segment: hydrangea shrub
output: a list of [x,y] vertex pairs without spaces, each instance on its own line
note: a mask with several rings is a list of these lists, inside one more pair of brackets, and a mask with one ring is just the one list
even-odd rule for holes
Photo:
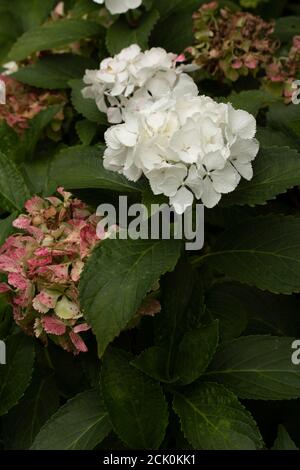
[[[0,136],[0,449],[67,450],[234,450],[297,450],[300,445],[298,402],[300,398],[299,336],[300,248],[300,105],[300,13],[295,1],[267,0],[214,1],[192,0],[80,0],[33,2],[28,8],[16,0],[1,3],[0,34]],[[120,196],[125,196],[132,211],[142,202],[148,209],[153,204],[167,204],[177,215],[197,213],[196,204],[205,205],[204,246],[199,250],[186,250],[186,239],[155,237],[146,239],[124,236]],[[109,229],[104,223],[107,215],[98,206],[115,208],[116,221]]]

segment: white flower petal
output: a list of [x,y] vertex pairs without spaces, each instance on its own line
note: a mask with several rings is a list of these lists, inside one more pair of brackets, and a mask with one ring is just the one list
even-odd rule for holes
[[170,198],[170,203],[174,208],[175,212],[179,214],[183,214],[187,208],[191,206],[193,203],[194,196],[193,196],[192,192],[183,186],[177,192],[174,196]]
[[203,192],[201,198],[203,203],[207,208],[211,208],[215,206],[219,202],[221,198],[221,194],[217,192],[214,188],[212,183],[209,178],[205,178],[203,182]]
[[228,193],[234,190],[237,186],[240,180],[240,176],[231,164],[227,163],[223,169],[211,173],[211,177],[213,182],[214,189],[220,193]]
[[244,139],[251,139],[255,136],[256,130],[256,121],[254,116],[243,110],[236,110],[229,104],[229,113],[231,129],[235,133],[240,137]]
[[134,9],[140,6],[142,2],[142,0],[105,0],[105,4],[107,9],[109,10],[111,14],[119,14],[124,13],[131,9]]

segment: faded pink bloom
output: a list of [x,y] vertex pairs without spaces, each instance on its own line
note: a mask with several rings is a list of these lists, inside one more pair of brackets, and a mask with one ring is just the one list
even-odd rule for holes
[[264,71],[267,65],[272,62],[273,56],[279,45],[273,38],[274,22],[266,22],[260,17],[244,11],[234,12],[226,7],[222,9],[216,1],[202,5],[193,15],[195,41],[193,46],[187,48],[185,52],[188,59],[192,59],[194,63],[217,79],[235,81],[240,77],[250,74],[256,77],[258,73]]
[[[91,328],[86,322],[80,307],[78,286],[85,263],[95,246],[108,237],[108,232],[103,231],[98,238],[96,230],[100,218],[90,212],[89,208],[81,201],[72,197],[71,193],[58,188],[59,197],[42,198],[35,196],[25,203],[26,214],[22,214],[12,224],[19,232],[9,237],[0,248],[0,273],[6,274],[7,282],[0,283],[0,294],[4,293],[8,296],[12,305],[14,320],[26,333],[40,339],[46,346],[50,340],[66,350],[75,354],[87,351],[87,346],[80,335]],[[161,311],[160,303],[150,294],[145,300],[133,319],[138,321],[143,316],[153,316]],[[112,230],[117,231],[119,227],[115,226]]]
[[292,46],[289,51],[288,56],[274,57],[272,64],[269,65],[266,70],[266,76],[264,80],[264,84],[267,89],[272,92],[274,90],[278,95],[278,92],[282,94],[286,103],[290,103],[293,92],[292,84],[296,79],[300,78],[300,36],[295,36],[292,42]]
[[58,188],[59,197],[42,198],[35,196],[25,203],[26,214],[21,215],[13,222],[13,226],[23,232],[10,236],[0,248],[0,272],[7,274],[7,283],[0,283],[0,293],[8,293],[13,307],[14,319],[25,332],[40,338],[46,345],[49,337],[63,348],[76,354],[88,350],[79,334],[86,331],[90,328],[84,320],[79,304],[78,282],[86,260],[96,245],[100,241],[97,237],[96,228],[100,218],[91,213],[87,206],[83,202],[73,198],[71,193],[67,192],[62,188]]
[[[5,82],[6,88],[6,104],[0,107],[0,120],[5,120],[8,125],[13,128],[19,133],[22,133],[28,126],[29,121],[37,115],[41,111],[45,109],[50,105],[54,104],[63,103],[66,101],[66,97],[61,93],[50,91],[45,92],[28,86],[21,83],[9,76],[5,75],[0,75],[0,79]],[[54,119],[61,121],[63,120],[63,112],[59,112]]]

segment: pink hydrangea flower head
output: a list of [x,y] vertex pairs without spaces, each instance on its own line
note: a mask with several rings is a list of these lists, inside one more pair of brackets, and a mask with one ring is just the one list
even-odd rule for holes
[[28,334],[34,335],[47,344],[50,339],[67,350],[75,354],[88,351],[81,334],[91,328],[84,320],[79,301],[78,283],[85,263],[95,246],[100,242],[96,232],[97,225],[100,219],[81,201],[72,197],[71,193],[67,192],[62,188],[58,188],[58,197],[42,198],[38,196],[33,197],[25,203],[25,213],[20,215],[12,224],[19,231],[8,238],[0,249],[0,272],[6,274],[7,282],[0,283],[0,293],[4,293],[9,296],[13,309],[15,322]]

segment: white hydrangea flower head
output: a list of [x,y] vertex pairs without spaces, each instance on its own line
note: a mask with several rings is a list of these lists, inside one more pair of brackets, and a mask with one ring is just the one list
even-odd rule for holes
[[84,77],[84,82],[87,86],[82,91],[84,97],[94,99],[100,111],[107,113],[109,122],[114,123],[122,122],[122,110],[126,107],[128,100],[136,90],[140,89],[152,78],[159,72],[173,72],[173,80],[177,79],[175,75],[181,73],[181,68],[176,69],[176,54],[168,53],[163,48],[153,48],[143,53],[138,45],[134,44],[120,51],[116,56],[104,59],[101,63],[99,70],[87,70]]
[[193,204],[194,199],[201,200],[206,207],[213,208],[220,200],[222,195],[235,190],[242,176],[249,180],[252,176],[252,161],[258,153],[259,145],[255,138],[256,122],[252,115],[242,110],[235,110],[230,104],[218,103],[206,96],[198,96],[198,90],[192,79],[184,73],[178,74],[172,69],[164,72],[160,71],[145,83],[130,99],[123,114],[124,123],[110,127],[105,134],[107,148],[104,155],[104,165],[106,169],[119,172],[132,181],[136,181],[143,175],[148,179],[154,195],[163,194],[169,198],[170,203],[178,213],[182,213]]
[[138,8],[142,3],[142,0],[92,0],[96,3],[100,4],[104,4],[105,2],[105,6],[111,14],[120,14],[125,13],[129,10]]

